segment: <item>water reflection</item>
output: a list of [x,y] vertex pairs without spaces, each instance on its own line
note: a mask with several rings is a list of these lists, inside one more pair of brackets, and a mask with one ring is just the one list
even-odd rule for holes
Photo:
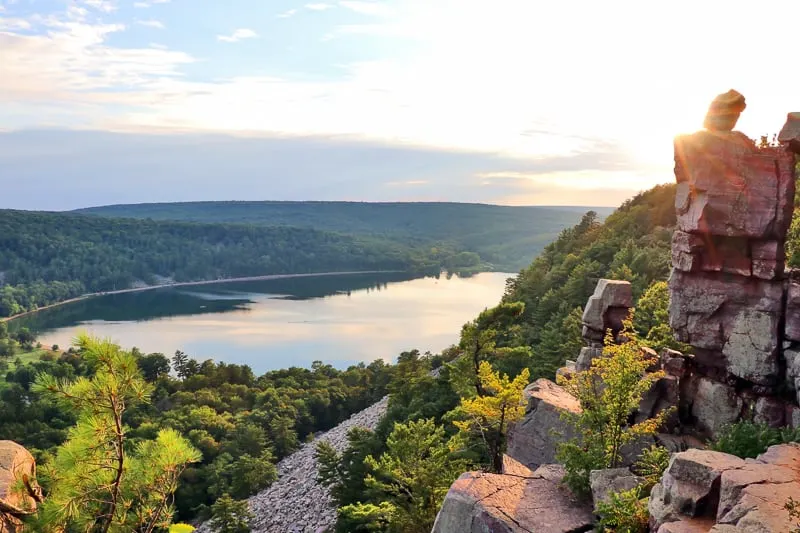
[[437,351],[456,341],[461,326],[484,308],[495,304],[502,294],[508,273],[485,273],[466,278],[448,277],[414,279],[406,274],[395,273],[288,279],[175,288],[100,297],[49,310],[14,321],[11,325],[13,329],[24,326],[38,332],[43,343],[66,346],[80,328],[113,339],[128,347],[135,346],[147,352],[159,351],[168,354],[180,349],[198,359],[207,358],[249,364],[258,372],[290,366],[309,366],[313,360],[321,360],[339,367],[380,358],[392,361],[400,351],[414,348]]

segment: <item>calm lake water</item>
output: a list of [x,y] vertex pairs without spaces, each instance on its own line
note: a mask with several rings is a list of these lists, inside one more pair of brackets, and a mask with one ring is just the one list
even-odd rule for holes
[[144,352],[161,352],[169,356],[179,349],[199,360],[208,359],[250,365],[256,373],[293,366],[310,366],[313,361],[320,360],[340,368],[362,361],[369,362],[379,358],[392,362],[400,352],[412,349],[436,352],[457,341],[462,325],[476,316],[483,309],[497,304],[503,293],[506,279],[512,274],[484,273],[465,278],[444,276],[413,279],[408,274],[388,273],[311,277],[156,289],[142,292],[103,296],[47,310],[12,321],[12,329],[25,326],[37,332],[43,345],[57,344],[62,348],[69,346],[72,338],[81,330],[112,339],[127,348],[135,346]]

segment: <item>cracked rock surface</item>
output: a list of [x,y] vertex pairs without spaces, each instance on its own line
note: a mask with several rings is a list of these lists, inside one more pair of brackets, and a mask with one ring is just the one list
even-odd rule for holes
[[[466,472],[450,488],[434,526],[432,533],[481,533],[489,531],[493,533],[575,533],[591,531],[594,521],[590,505],[577,499],[559,483],[564,471],[559,465],[545,465],[532,472],[519,469],[509,470],[507,474],[492,474],[480,472]],[[556,470],[562,475],[553,475]]]

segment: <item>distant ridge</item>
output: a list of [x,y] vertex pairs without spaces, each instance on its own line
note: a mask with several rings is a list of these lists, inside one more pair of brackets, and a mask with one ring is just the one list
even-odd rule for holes
[[340,201],[201,201],[197,202],[124,204],[79,209],[69,213],[108,217],[211,223],[244,224],[263,226],[288,226],[315,229],[353,235],[368,235],[398,238],[407,243],[435,245],[445,243],[480,254],[481,259],[494,265],[496,269],[517,270],[525,266],[564,229],[577,223],[585,212],[593,210],[602,218],[614,210],[609,207],[556,206],[505,206],[475,203],[435,202],[362,202]]

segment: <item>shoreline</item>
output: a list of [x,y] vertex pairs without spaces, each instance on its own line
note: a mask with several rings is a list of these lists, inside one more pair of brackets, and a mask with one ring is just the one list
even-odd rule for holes
[[59,302],[40,307],[36,309],[0,319],[0,323],[7,322],[45,310],[101,296],[139,292],[164,288],[207,285],[252,281],[262,281],[278,279],[285,279],[311,277],[326,277],[363,274],[377,274],[400,273],[405,272],[400,270],[374,270],[368,271],[323,272],[317,273],[287,274],[277,274],[197,281],[169,283],[109,291],[91,293],[72,298]]

